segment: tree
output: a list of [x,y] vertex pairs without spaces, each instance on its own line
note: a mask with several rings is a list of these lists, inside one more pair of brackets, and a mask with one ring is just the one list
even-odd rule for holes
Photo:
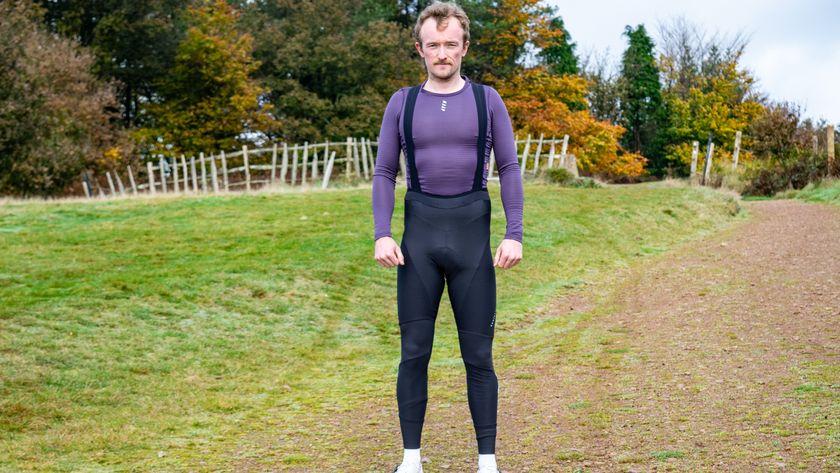
[[622,123],[628,132],[623,141],[626,148],[652,159],[651,166],[653,172],[659,171],[661,163],[660,159],[662,155],[660,137],[663,122],[661,88],[654,52],[654,43],[648,35],[644,26],[640,24],[635,29],[629,26],[626,27],[624,34],[628,39],[628,47],[622,56],[621,78],[622,86],[621,115]]
[[541,0],[474,0],[470,2],[464,2],[464,8],[470,16],[471,24],[471,48],[463,63],[462,70],[474,80],[491,84],[510,79],[519,74],[525,66],[531,52],[555,46],[564,33],[560,29],[552,28],[552,19],[555,12],[555,7],[544,5]]
[[605,51],[601,56],[586,55],[580,67],[581,74],[589,83],[587,97],[590,113],[598,120],[606,121],[612,124],[619,124],[621,120],[621,87],[619,73],[610,65],[608,51]]
[[392,93],[400,87],[421,81],[424,75],[422,63],[414,50],[410,29],[392,21],[375,17],[377,11],[387,11],[371,7],[359,14],[359,9],[377,2],[359,0],[279,0],[272,2],[252,4],[243,11],[242,27],[255,32],[255,57],[262,64],[255,74],[268,91],[266,98],[273,106],[279,125],[272,137],[290,141],[302,140],[343,139],[349,135],[373,136],[378,132],[384,108]]
[[543,133],[549,136],[570,135],[569,152],[575,155],[584,174],[597,175],[611,179],[632,178],[642,175],[647,160],[636,153],[622,153],[618,141],[624,128],[594,119],[587,110],[571,110],[566,103],[578,103],[585,100],[587,85],[585,79],[575,75],[559,76],[548,72],[546,66],[537,66],[525,70],[517,76],[499,84],[498,92],[504,97],[507,108],[516,129],[524,132],[536,134]]
[[126,153],[127,147],[112,124],[117,110],[113,87],[95,78],[90,71],[94,58],[72,40],[51,35],[41,24],[43,11],[30,1],[0,2],[0,90],[0,163],[0,193],[24,196],[57,196],[73,185],[78,185],[80,174],[84,169],[112,169]]
[[559,31],[561,35],[554,36],[547,42],[550,43],[537,54],[542,59],[542,63],[548,65],[551,72],[558,75],[573,74],[578,74],[578,60],[575,54],[575,43],[571,42],[569,33],[566,29],[563,22],[562,17],[558,16],[551,19],[549,24],[549,28],[554,31]]
[[[766,98],[756,90],[755,80],[750,72],[740,67],[739,63],[748,43],[739,33],[730,39],[717,35],[708,35],[701,29],[681,17],[668,24],[660,25],[660,35],[663,39],[659,63],[664,81],[663,101],[669,117],[666,134],[665,162],[675,167],[681,175],[688,175],[691,158],[691,140],[706,143],[709,133],[713,134],[716,145],[715,154],[722,159],[728,159],[738,130],[746,132],[752,122],[762,114]],[[744,132],[739,160],[746,164],[751,158],[752,136]]]
[[40,0],[41,5],[45,8],[44,22],[50,30],[78,41],[82,46],[90,48],[96,59],[93,69],[97,76],[108,81],[115,80],[124,127],[131,127],[142,123],[145,117],[140,114],[140,104],[155,99],[158,93],[156,86],[157,78],[165,76],[173,65],[176,47],[183,37],[182,15],[186,2],[179,0],[149,0],[140,2],[132,0],[66,0],[62,1]]
[[151,117],[150,126],[141,129],[137,134],[149,151],[176,154],[234,148],[251,141],[246,134],[267,131],[272,125],[268,112],[271,106],[260,103],[259,97],[264,91],[250,75],[258,66],[251,56],[252,36],[237,31],[238,12],[223,0],[211,0],[190,8],[187,13],[188,28],[184,39],[178,46],[174,67],[159,83],[160,101],[146,105],[145,109]]

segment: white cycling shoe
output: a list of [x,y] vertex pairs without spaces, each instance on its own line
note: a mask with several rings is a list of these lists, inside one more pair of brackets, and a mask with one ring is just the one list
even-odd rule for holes
[[422,464],[401,464],[396,466],[392,473],[423,473]]

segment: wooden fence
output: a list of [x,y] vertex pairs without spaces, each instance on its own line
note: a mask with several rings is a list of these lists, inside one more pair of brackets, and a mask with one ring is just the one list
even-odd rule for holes
[[[250,191],[258,188],[299,186],[328,188],[332,177],[343,174],[347,182],[355,179],[372,180],[378,141],[362,138],[349,138],[343,143],[274,144],[269,147],[250,149],[244,145],[240,151],[195,156],[161,157],[155,162],[147,160],[145,169],[126,168],[125,174],[106,172],[107,188],[87,174],[83,174],[82,183],[86,197],[167,193],[213,193],[237,191]],[[518,157],[523,177],[529,169],[534,176],[540,168],[565,167],[577,177],[578,173],[575,155],[567,154],[569,136],[547,139],[541,134],[538,139],[529,135],[524,139],[516,138]],[[489,179],[498,179],[494,171],[495,157],[491,149]],[[402,175],[405,176],[405,160],[401,153],[399,161]],[[337,151],[343,155],[337,158]]]

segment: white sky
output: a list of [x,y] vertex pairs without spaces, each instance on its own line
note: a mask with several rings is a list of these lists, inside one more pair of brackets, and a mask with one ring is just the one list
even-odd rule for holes
[[556,5],[580,57],[589,52],[602,55],[608,47],[613,64],[617,62],[626,47],[626,38],[622,35],[625,26],[642,23],[657,44],[659,22],[668,22],[681,15],[710,34],[716,33],[730,37],[741,31],[750,38],[740,66],[751,70],[758,81],[759,88],[773,100],[794,102],[802,107],[802,118],[826,119],[829,123],[840,124],[840,2],[828,0],[803,0],[799,1],[765,0],[724,1],[720,0],[662,0],[640,1],[594,0],[584,1],[546,0],[548,4]]

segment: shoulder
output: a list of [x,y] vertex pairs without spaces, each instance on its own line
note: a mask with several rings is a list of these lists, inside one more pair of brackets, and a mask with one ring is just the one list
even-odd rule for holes
[[485,93],[486,101],[489,110],[491,114],[498,110],[502,110],[506,109],[502,98],[498,92],[495,88],[486,84],[482,84]]
[[493,102],[503,102],[501,97],[497,90],[493,87],[489,85],[484,85],[486,95],[488,99],[488,103]]
[[402,87],[394,92],[391,96],[386,107],[386,114],[390,114],[398,117],[400,115],[405,99],[408,87]]

